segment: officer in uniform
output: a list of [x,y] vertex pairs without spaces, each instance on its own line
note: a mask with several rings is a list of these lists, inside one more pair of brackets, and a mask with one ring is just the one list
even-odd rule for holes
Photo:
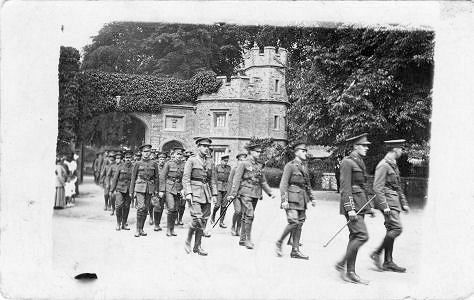
[[111,182],[121,162],[122,157],[123,155],[121,151],[115,151],[115,161],[111,164],[106,176],[106,179],[105,179],[109,186],[108,191],[109,189],[109,198],[111,205],[111,209],[112,211],[110,215],[114,215],[115,211],[115,194],[112,192],[111,187]]
[[276,243],[276,250],[277,256],[282,257],[282,243],[289,233],[293,233],[291,257],[301,259],[309,259],[309,257],[301,253],[299,249],[300,238],[303,224],[306,218],[307,203],[311,201],[314,207],[316,203],[311,191],[310,180],[308,169],[304,164],[307,158],[307,151],[306,144],[302,142],[297,142],[294,146],[295,159],[289,162],[285,165],[282,177],[280,182],[281,204],[281,208],[285,209],[288,223],[283,232],[280,238]]
[[[405,140],[400,139],[398,140],[390,140],[385,142],[388,152],[384,158],[377,165],[374,178],[373,189],[376,195],[376,208],[380,209],[384,213],[386,233],[385,237],[381,245],[370,256],[378,269],[386,271],[401,272],[406,272],[406,268],[400,267],[393,262],[392,254],[395,239],[402,233],[402,225],[400,219],[400,211],[409,212],[409,207],[401,185],[400,174],[396,161],[402,156]],[[380,255],[384,250],[384,261],[382,265]]]
[[[237,236],[241,235],[240,234],[241,227],[242,211],[242,204],[239,196],[237,195],[233,201],[234,210],[234,214],[233,214],[231,231],[232,235]],[[234,175],[239,163],[244,160],[246,159],[247,155],[246,153],[240,153],[236,155],[237,162],[236,166],[232,168],[229,176],[228,181],[227,195],[230,195],[230,193],[232,186]]]
[[240,163],[237,168],[233,180],[229,200],[232,200],[239,196],[242,203],[242,221],[243,225],[239,243],[239,245],[244,246],[248,249],[253,249],[254,245],[251,241],[251,230],[254,217],[254,213],[258,200],[262,198],[262,188],[273,200],[276,196],[272,194],[263,172],[262,164],[257,161],[259,158],[263,148],[257,144],[250,144],[245,147],[248,151],[248,159]]
[[[139,150],[135,152],[132,161],[132,171],[134,166],[138,161],[142,160],[141,159],[141,155],[142,156],[140,151]],[[131,206],[132,208],[136,207],[136,197],[133,197],[131,200]]]
[[124,162],[119,165],[111,181],[111,193],[115,193],[115,206],[117,223],[116,230],[118,231],[122,229],[125,230],[130,230],[127,225],[127,221],[130,208],[131,201],[130,192],[130,184],[133,167],[131,160],[133,152],[127,150],[124,154]]
[[[358,215],[357,213],[367,202],[367,181],[366,168],[363,159],[366,155],[368,147],[371,143],[367,140],[367,134],[365,133],[345,140],[353,145],[353,150],[350,154],[342,160],[340,170],[341,193],[340,210],[340,214],[344,215],[346,220],[350,220],[348,227],[350,233],[346,253],[343,259],[336,264],[336,269],[341,272],[342,278],[346,281],[354,283],[368,284],[368,281],[362,279],[355,273],[355,266],[357,254],[359,249],[368,239],[368,233],[364,219],[364,215],[368,213],[374,215],[374,211],[371,205],[367,205]],[[344,274],[344,264],[348,267]]]
[[107,150],[107,157],[104,163],[103,163],[100,175],[100,185],[101,183],[104,189],[104,195],[105,205],[104,209],[105,211],[109,209],[111,204],[109,200],[109,183],[106,179],[108,173],[111,165],[115,160],[115,157],[113,151],[109,150],[108,152]]
[[137,229],[135,237],[144,236],[148,235],[143,230],[150,204],[151,196],[158,193],[159,187],[159,173],[158,166],[154,161],[150,160],[150,153],[152,146],[148,144],[145,144],[140,147],[142,154],[142,160],[136,163],[133,168],[130,186],[130,194],[132,198],[135,192],[136,193],[137,203]]
[[191,250],[191,239],[195,233],[195,240],[193,252],[203,256],[208,254],[201,248],[201,241],[210,211],[211,201],[216,202],[217,192],[215,169],[211,161],[207,158],[212,140],[208,138],[199,138],[195,141],[198,148],[196,155],[191,157],[186,161],[184,169],[182,182],[186,199],[189,204],[189,208],[192,220],[191,226],[190,226],[185,244],[185,250],[188,254]]
[[216,166],[217,178],[217,188],[218,192],[217,201],[212,213],[211,222],[214,223],[216,214],[220,207],[220,222],[219,226],[222,228],[226,228],[224,221],[226,212],[227,200],[226,196],[228,188],[228,181],[231,169],[232,168],[228,165],[229,159],[229,155],[223,155],[221,158],[221,163]]
[[[151,213],[153,214],[152,221],[150,221],[150,225],[154,223],[154,231],[161,231],[162,229],[160,226],[162,215],[164,210],[165,202],[165,197],[163,197],[159,196],[159,198],[158,205],[151,208]],[[159,173],[161,178],[164,167],[166,163],[167,155],[165,152],[160,152],[159,154],[158,152],[156,163],[157,161]]]
[[182,184],[182,180],[184,168],[183,153],[184,149],[180,147],[175,147],[173,150],[173,158],[165,164],[162,171],[160,173],[160,188],[159,197],[166,200],[167,210],[168,210],[167,221],[167,236],[174,236],[178,235],[174,231],[175,222],[178,217],[178,208],[180,204],[182,196],[181,193],[183,188]]

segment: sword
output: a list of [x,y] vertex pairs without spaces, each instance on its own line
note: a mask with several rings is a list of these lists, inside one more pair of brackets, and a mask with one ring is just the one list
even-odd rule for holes
[[[334,234],[330,240],[323,245],[323,247],[327,247],[332,240],[348,225],[351,221],[352,220],[348,220],[345,225],[344,225]],[[375,195],[369,199],[356,213],[357,216],[373,199],[377,196]]]

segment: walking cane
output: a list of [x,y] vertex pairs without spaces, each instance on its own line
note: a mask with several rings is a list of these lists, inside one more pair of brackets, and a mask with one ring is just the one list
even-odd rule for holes
[[[352,220],[348,220],[345,225],[342,226],[332,237],[327,243],[323,245],[323,247],[327,247],[332,240],[348,225],[351,221]],[[357,216],[373,199],[377,196],[375,195],[369,199],[356,213]]]
[[222,209],[219,217],[215,222],[212,227],[212,230],[216,225],[217,224],[218,224],[221,219],[226,211],[227,211],[227,209],[233,201],[234,201],[235,197],[225,206],[225,208],[223,212]]

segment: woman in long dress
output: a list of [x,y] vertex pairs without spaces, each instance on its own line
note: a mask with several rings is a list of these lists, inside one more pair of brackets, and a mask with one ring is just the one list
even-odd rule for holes
[[63,166],[61,165],[61,161],[57,159],[56,166],[55,174],[56,178],[56,190],[54,208],[64,208],[66,204],[65,199],[65,190],[64,188],[67,177],[67,173]]

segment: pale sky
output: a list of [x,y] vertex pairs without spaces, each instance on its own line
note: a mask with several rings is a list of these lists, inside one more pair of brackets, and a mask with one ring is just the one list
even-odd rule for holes
[[72,46],[80,50],[86,45],[92,42],[91,37],[97,34],[105,23],[116,21],[177,22],[196,23],[205,23],[210,24],[221,21],[238,24],[309,25],[316,25],[320,22],[340,22],[364,25],[391,24],[413,27],[433,26],[439,18],[440,3],[436,2],[412,2],[406,1],[384,2],[371,1],[365,2],[358,1],[328,2],[301,2],[239,1],[218,2],[210,1],[154,2],[122,1],[88,2],[75,1],[70,3],[58,2],[49,2],[48,9],[55,10],[51,15],[58,15],[58,31],[64,24],[64,31],[61,35],[61,43],[65,46]]

